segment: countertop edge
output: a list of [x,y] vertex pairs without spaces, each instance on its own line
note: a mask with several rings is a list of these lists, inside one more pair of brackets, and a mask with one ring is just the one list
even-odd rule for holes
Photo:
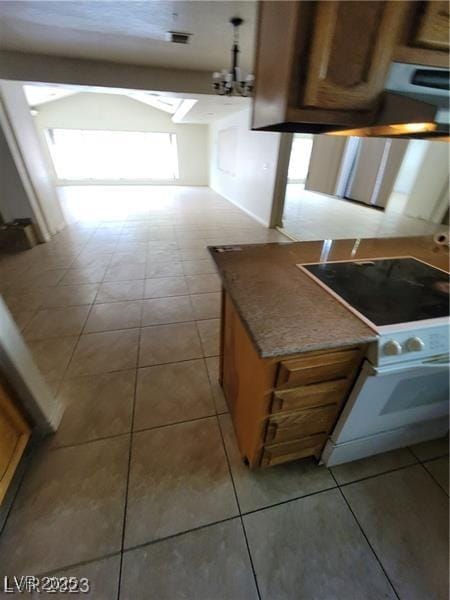
[[[374,332],[364,337],[352,338],[334,341],[325,344],[325,342],[304,344],[295,349],[284,350],[282,349],[271,352],[265,351],[260,345],[254,336],[254,334],[234,297],[226,274],[222,266],[216,259],[217,255],[216,248],[231,246],[235,246],[235,244],[223,245],[217,246],[208,246],[207,248],[215,264],[219,274],[223,288],[228,294],[239,317],[259,357],[263,359],[277,359],[281,357],[293,357],[300,354],[323,350],[332,350],[336,348],[345,348],[360,345],[366,345],[377,340],[379,336]],[[336,305],[340,305],[339,301],[327,294],[326,290],[322,290],[325,297],[331,297],[333,301]],[[260,244],[248,244],[248,246],[254,246]],[[356,317],[349,312],[349,316]]]

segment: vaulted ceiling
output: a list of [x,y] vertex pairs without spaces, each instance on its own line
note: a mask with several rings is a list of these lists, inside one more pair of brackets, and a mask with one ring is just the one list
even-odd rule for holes
[[250,99],[239,97],[223,97],[215,95],[197,94],[172,94],[122,89],[79,86],[31,84],[24,84],[24,91],[30,107],[37,108],[41,105],[56,101],[68,96],[83,93],[94,93],[123,95],[170,114],[175,123],[207,124],[250,107]]

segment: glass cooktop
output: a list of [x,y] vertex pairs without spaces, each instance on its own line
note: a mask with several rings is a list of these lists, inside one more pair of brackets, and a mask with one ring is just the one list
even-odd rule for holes
[[351,309],[357,312],[377,328],[392,325],[401,324],[445,317],[449,317],[449,278],[445,272],[413,258],[406,257],[369,260],[334,262],[298,266],[327,288]]

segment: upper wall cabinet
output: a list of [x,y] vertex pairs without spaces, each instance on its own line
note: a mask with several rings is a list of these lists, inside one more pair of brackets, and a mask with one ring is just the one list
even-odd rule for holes
[[[260,5],[255,73],[256,77],[253,117],[253,128],[280,131],[302,131],[316,133],[342,128],[360,128],[373,125],[379,113],[382,95],[391,63],[398,60],[441,67],[444,56],[448,62],[448,10],[446,2],[406,2],[393,0],[311,1],[261,1]],[[414,105],[407,112],[414,122]]]
[[405,15],[403,20],[399,43],[394,54],[395,60],[432,66],[449,67],[449,56],[448,52],[450,48],[449,39],[450,17],[448,1],[430,0],[426,2],[411,2],[405,3],[404,10]]
[[415,38],[415,42],[422,45],[427,48],[433,48],[449,50],[449,5],[447,1],[438,1],[428,1],[425,6],[423,14],[419,18],[418,27]]
[[397,39],[400,22],[401,11],[398,3],[378,1],[340,1],[334,2],[326,1],[318,3],[315,11],[304,91],[302,100],[304,105],[320,108],[344,110],[368,110],[373,109],[379,93],[383,88],[385,79]]

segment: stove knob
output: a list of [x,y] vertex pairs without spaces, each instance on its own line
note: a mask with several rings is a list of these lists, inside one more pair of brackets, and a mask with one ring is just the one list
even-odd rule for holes
[[402,352],[402,347],[400,343],[398,341],[394,340],[388,340],[383,346],[383,353],[388,356],[396,355],[400,355]]
[[425,345],[422,339],[418,337],[412,337],[407,340],[405,345],[408,352],[419,352],[423,350],[425,346]]

